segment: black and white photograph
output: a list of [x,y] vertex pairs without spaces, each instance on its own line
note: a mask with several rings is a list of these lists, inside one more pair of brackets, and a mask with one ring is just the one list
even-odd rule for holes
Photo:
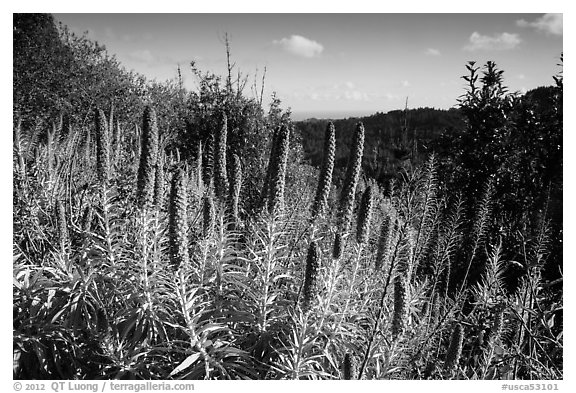
[[563,128],[563,13],[349,13],[235,13],[136,13],[132,13],[12,13],[12,169],[12,311],[13,381],[24,390],[52,390],[61,385],[25,384],[31,380],[70,381],[58,391],[90,390],[89,381],[131,380],[153,392],[152,381],[178,381],[181,390],[194,391],[193,380],[502,380],[502,390],[558,390],[564,377]]

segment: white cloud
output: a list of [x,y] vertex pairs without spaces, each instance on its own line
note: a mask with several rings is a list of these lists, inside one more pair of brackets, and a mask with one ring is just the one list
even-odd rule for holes
[[528,22],[523,19],[517,21],[517,25],[521,27],[530,27],[534,28],[539,31],[548,34],[562,36],[563,34],[563,14],[556,14],[548,13],[539,18],[532,22]]
[[401,83],[402,87],[409,87],[412,85],[408,82],[410,81],[404,80]]
[[434,48],[427,48],[425,52],[426,55],[433,56],[440,56],[441,54],[439,50]]
[[482,35],[477,32],[473,32],[469,39],[469,44],[464,47],[464,49],[469,51],[482,50],[508,50],[513,49],[521,43],[521,40],[518,34],[505,33],[506,32],[492,36]]
[[280,46],[284,50],[294,55],[303,57],[310,58],[318,56],[322,53],[324,49],[323,45],[315,41],[299,35],[292,35],[288,38],[283,38],[280,40],[274,40],[272,44]]

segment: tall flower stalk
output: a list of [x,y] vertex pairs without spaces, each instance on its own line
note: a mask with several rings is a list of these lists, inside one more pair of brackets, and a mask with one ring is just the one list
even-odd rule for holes
[[355,197],[355,193],[361,170],[362,159],[363,155],[365,131],[362,123],[358,123],[354,134],[346,173],[343,187],[340,199],[337,217],[338,217],[338,227],[341,233],[348,232],[351,222]]
[[142,132],[140,162],[137,181],[137,197],[139,207],[143,209],[150,205],[153,201],[154,189],[154,182],[156,166],[158,155],[159,135],[155,110],[151,107],[147,106],[144,111]]
[[318,288],[318,276],[320,265],[320,250],[316,242],[314,241],[309,244],[306,262],[305,279],[303,289],[303,295],[301,305],[302,310],[305,312],[309,310],[316,297]]
[[323,215],[327,207],[329,194],[332,181],[332,175],[334,166],[336,145],[335,140],[335,129],[333,124],[331,121],[327,127],[324,142],[324,155],[319,177],[317,189],[311,211],[311,221],[314,222],[319,217]]
[[174,175],[171,183],[171,187],[169,211],[169,219],[168,230],[169,240],[170,262],[175,269],[188,264],[189,259],[188,246],[187,197],[187,180],[184,168],[179,168]]
[[367,187],[363,194],[358,215],[357,234],[356,238],[358,245],[362,245],[366,243],[368,239],[372,215],[373,203],[373,195],[371,187]]
[[212,195],[208,193],[204,196],[203,201],[203,235],[205,239],[209,237],[213,234],[215,226],[215,211],[214,202],[212,198]]
[[202,176],[204,185],[207,189],[211,188],[213,184],[214,162],[214,137],[213,133],[210,133],[207,138],[205,144],[204,149],[205,150],[201,151],[202,155]]
[[395,340],[399,338],[403,333],[407,325],[408,313],[408,284],[406,279],[400,275],[395,277],[394,286],[394,306],[392,324],[392,339]]
[[274,160],[276,159],[277,153],[276,154],[278,136],[279,132],[279,128],[274,129],[272,137],[272,142],[270,154],[268,162],[267,170],[262,189],[260,195],[260,201],[259,208],[262,209],[264,208],[267,202],[270,185],[271,178],[274,165]]
[[92,226],[94,214],[94,209],[93,207],[90,203],[85,209],[83,213],[81,224],[82,224],[82,230],[84,233],[88,233],[92,230]]
[[228,181],[226,163],[227,135],[227,119],[226,115],[223,115],[221,126],[216,134],[214,156],[214,184],[216,197],[222,200],[226,199],[228,192]]
[[18,119],[17,127],[14,127],[13,134],[13,158],[15,162],[14,165],[15,169],[14,172],[14,182],[15,188],[23,194],[25,193],[26,187],[26,166],[23,149],[22,142],[21,119]]
[[344,240],[341,233],[336,233],[334,236],[333,250],[333,254],[332,255],[333,259],[338,260],[341,258],[343,250],[344,244]]
[[228,208],[231,220],[235,226],[238,223],[239,219],[238,213],[240,193],[242,181],[242,171],[240,158],[235,153],[232,157],[231,168],[231,172],[229,192],[228,201]]
[[153,202],[154,200],[154,205],[157,209],[161,209],[164,203],[165,193],[165,184],[164,161],[162,155],[159,155],[158,159],[156,163],[155,176],[154,195]]
[[453,372],[457,368],[460,358],[462,351],[462,347],[464,335],[464,332],[461,324],[457,323],[452,333],[450,342],[448,350],[446,356],[444,367],[447,371]]
[[339,202],[337,214],[337,232],[333,247],[333,255],[335,259],[339,259],[342,253],[343,247],[344,234],[349,230],[351,223],[355,198],[355,193],[361,170],[362,159],[364,146],[364,137],[365,133],[363,123],[358,123],[354,134],[344,183]]
[[391,219],[389,214],[386,212],[381,225],[378,241],[378,245],[375,266],[375,270],[378,271],[382,270],[386,271],[387,266],[387,262],[389,250],[391,233]]
[[289,150],[289,139],[290,131],[288,126],[284,125],[279,129],[276,141],[276,146],[273,150],[274,156],[271,160],[271,166],[272,164],[270,179],[267,205],[269,214],[275,215],[281,212],[284,206],[285,177],[286,173],[287,161]]
[[358,369],[357,359],[351,353],[346,353],[344,357],[342,368],[343,378],[345,380],[354,380],[358,378],[358,372],[357,367]]
[[108,184],[109,178],[110,152],[110,148],[108,126],[105,115],[103,110],[97,108],[95,118],[97,145],[97,175],[100,183],[105,186]]
[[197,184],[197,188],[201,191],[204,187],[203,174],[203,146],[201,141],[199,141],[198,146],[198,151],[195,166],[195,172]]

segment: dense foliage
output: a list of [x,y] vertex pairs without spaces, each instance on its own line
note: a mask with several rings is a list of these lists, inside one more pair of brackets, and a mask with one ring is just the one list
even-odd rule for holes
[[[49,15],[14,15],[13,272],[13,326],[14,378],[25,379],[559,379],[563,378],[563,348],[561,244],[562,172],[562,76],[556,75],[556,86],[517,96],[506,93],[501,73],[492,62],[481,71],[469,63],[468,87],[458,109],[442,113],[427,109],[374,115],[365,121],[311,122],[294,126],[277,97],[266,112],[258,99],[245,97],[243,78],[221,77],[192,68],[199,89],[188,92],[179,80],[155,84],[125,70],[98,45],[56,26]],[[376,171],[387,154],[390,162]],[[404,136],[416,123],[411,139]]]
[[[549,255],[550,263],[547,267],[546,276],[552,280],[561,276],[562,250],[562,87],[561,74],[556,77],[556,85],[533,90],[524,95],[509,93],[503,82],[503,72],[492,62],[488,62],[480,72],[473,61],[467,65],[468,74],[463,77],[469,85],[465,93],[460,99],[460,108],[464,115],[466,127],[446,134],[437,144],[449,146],[441,156],[443,176],[447,185],[453,189],[459,189],[466,195],[481,195],[485,190],[486,185],[490,184],[492,203],[491,207],[493,218],[489,223],[488,236],[494,240],[502,239],[505,259],[522,262],[522,270],[527,269],[526,261],[522,261],[526,240],[536,233],[543,224],[548,227],[550,240]],[[467,205],[467,215],[470,219],[474,214],[474,201],[470,200]],[[523,275],[524,270],[508,274],[515,278]],[[513,279],[508,285],[518,285]]]

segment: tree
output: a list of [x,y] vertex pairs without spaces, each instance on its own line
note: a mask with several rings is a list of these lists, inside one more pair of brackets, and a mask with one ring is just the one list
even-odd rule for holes
[[449,134],[441,141],[445,145],[444,164],[441,173],[448,180],[449,188],[462,190],[468,198],[466,213],[468,224],[472,228],[477,211],[477,201],[488,182],[493,183],[493,194],[491,198],[491,217],[488,223],[487,236],[494,239],[502,239],[506,257],[512,260],[520,260],[526,240],[534,237],[543,224],[551,220],[552,228],[549,233],[551,249],[556,249],[551,266],[555,268],[561,260],[560,255],[562,219],[561,215],[562,195],[562,77],[557,77],[557,86],[538,88],[522,96],[518,93],[509,93],[503,82],[503,71],[498,69],[494,62],[487,62],[481,71],[472,61],[466,65],[469,74],[462,77],[467,83],[467,90],[459,100],[459,108],[464,116],[466,124],[464,128]]
[[62,98],[67,94],[66,78],[73,60],[73,53],[59,39],[59,35],[52,14],[13,14],[13,80],[14,110],[18,117],[23,118],[23,127],[27,127],[31,120],[40,117],[45,120],[55,116],[62,110],[65,105]]

